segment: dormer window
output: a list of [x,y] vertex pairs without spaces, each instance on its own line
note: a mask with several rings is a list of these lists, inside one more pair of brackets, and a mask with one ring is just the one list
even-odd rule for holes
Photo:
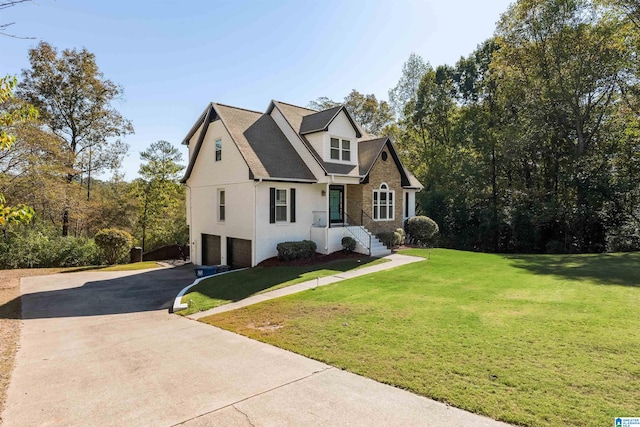
[[351,160],[351,150],[350,141],[345,139],[331,138],[330,141],[330,158],[333,160],[340,160],[350,162]]

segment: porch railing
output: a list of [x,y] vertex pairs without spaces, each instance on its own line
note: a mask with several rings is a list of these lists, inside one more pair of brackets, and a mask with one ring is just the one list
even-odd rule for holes
[[361,243],[369,251],[369,255],[371,254],[371,250],[372,238],[371,234],[368,232],[361,226],[356,225],[354,221],[348,216],[350,215],[345,214],[346,219],[348,224],[352,224],[345,227],[349,233],[353,235],[355,239]]

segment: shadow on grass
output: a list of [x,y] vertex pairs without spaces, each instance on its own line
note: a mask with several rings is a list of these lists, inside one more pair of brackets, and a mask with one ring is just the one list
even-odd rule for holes
[[631,253],[563,255],[516,255],[506,256],[507,259],[511,260],[514,267],[526,269],[536,274],[553,275],[573,280],[582,280],[587,279],[602,285],[616,285],[640,287],[640,251]]
[[298,266],[257,267],[234,273],[211,277],[210,279],[204,280],[194,287],[190,289],[188,295],[195,292],[212,299],[236,302],[286,282],[300,279],[300,282],[313,279],[315,275],[310,274],[308,278],[302,278],[304,274],[326,270],[344,272],[372,262],[378,258],[365,257],[358,259],[339,260],[323,264]]

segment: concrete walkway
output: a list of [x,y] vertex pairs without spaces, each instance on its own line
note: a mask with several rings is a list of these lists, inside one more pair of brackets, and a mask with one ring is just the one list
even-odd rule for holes
[[383,258],[390,261],[370,266],[348,271],[333,275],[307,281],[290,286],[259,294],[254,295],[239,301],[227,304],[205,311],[192,314],[188,317],[196,320],[207,316],[232,310],[288,295],[297,293],[317,287],[327,285],[348,279],[386,270],[408,264],[425,260],[424,258],[399,254],[393,254]]
[[139,272],[88,272],[26,278],[21,283],[23,314],[21,341],[2,419],[3,427],[26,426],[317,426],[505,426],[496,421],[447,406],[263,343],[195,321],[169,314],[167,310],[178,291],[192,280],[193,268],[173,268]]

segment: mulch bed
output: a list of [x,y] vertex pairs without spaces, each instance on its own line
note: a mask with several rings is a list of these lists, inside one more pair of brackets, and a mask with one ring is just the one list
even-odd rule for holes
[[316,265],[338,260],[365,258],[368,256],[358,253],[347,253],[343,251],[338,251],[327,255],[316,253],[314,257],[310,258],[305,258],[286,261],[281,260],[276,257],[270,258],[261,262],[257,267],[293,266],[299,266]]

